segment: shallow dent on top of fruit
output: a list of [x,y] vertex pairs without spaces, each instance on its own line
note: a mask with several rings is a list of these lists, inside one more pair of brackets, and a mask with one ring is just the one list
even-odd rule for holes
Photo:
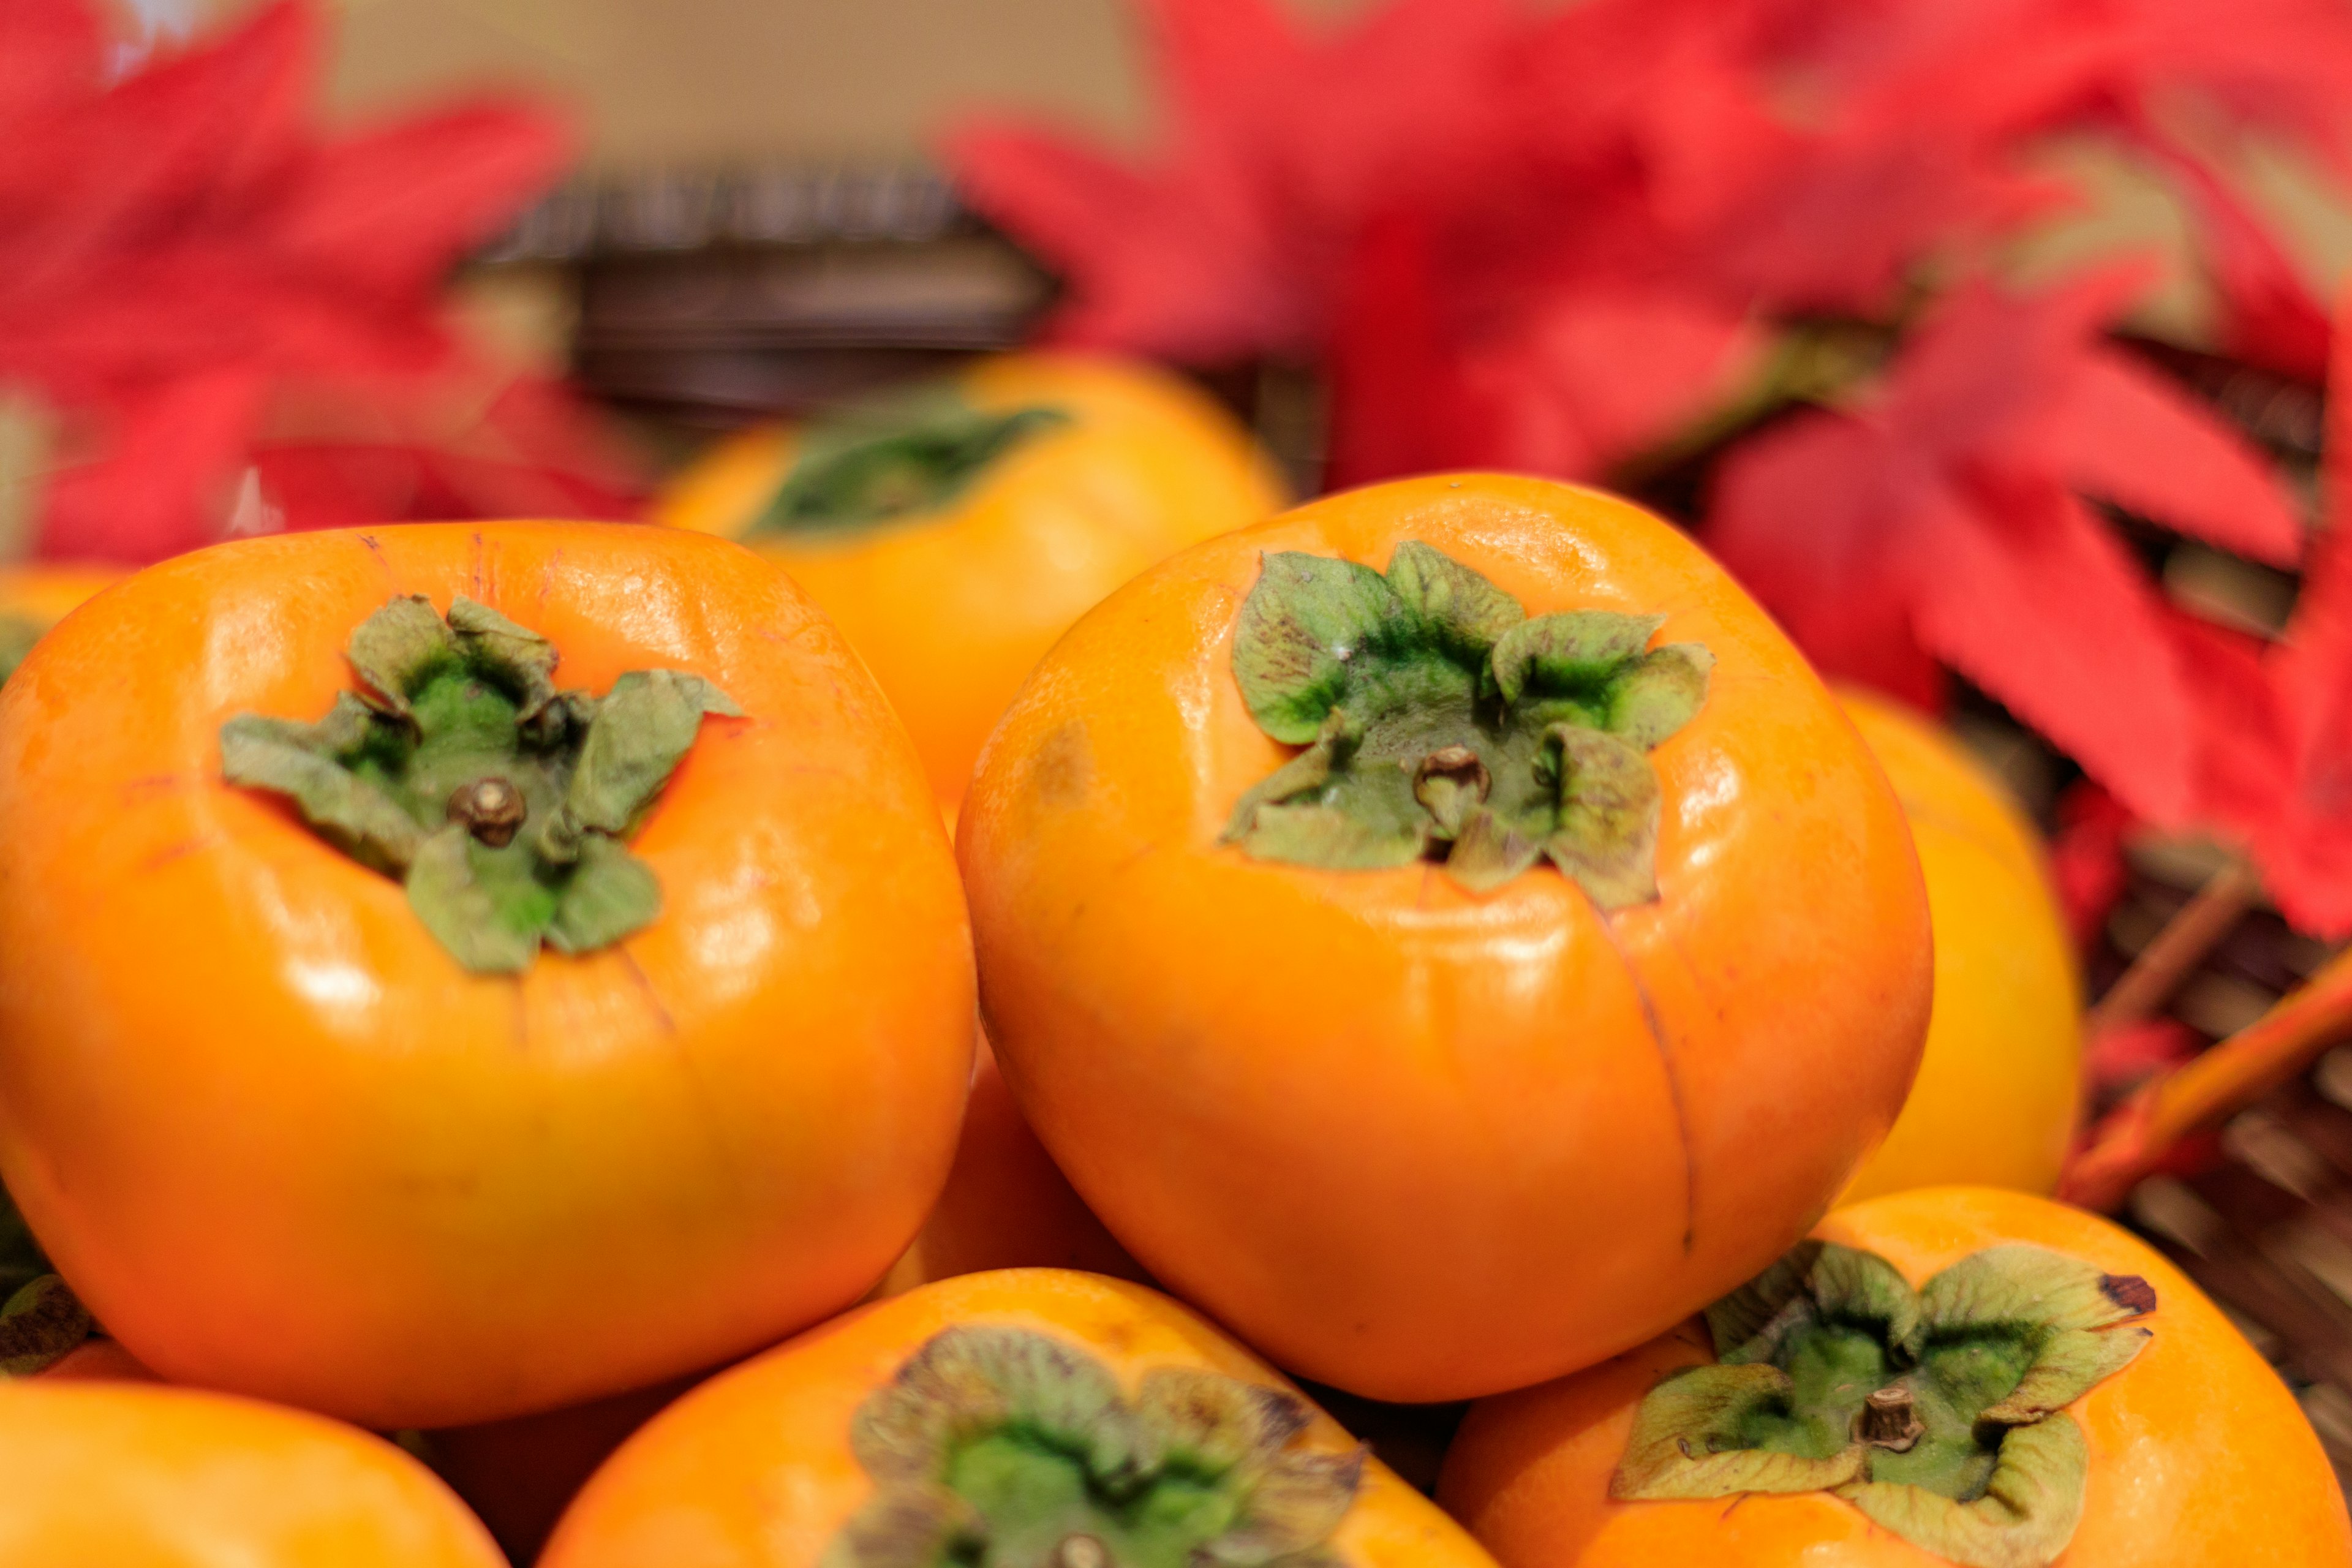
[[1252,718],[1274,740],[1306,748],[1239,798],[1221,839],[1257,858],[1338,870],[1372,869],[1433,858],[1466,890],[1487,893],[1549,859],[1607,910],[1654,900],[1661,789],[1647,752],[1685,725],[1706,703],[1713,655],[1698,643],[1648,647],[1665,617],[1584,610],[1536,616],[1475,570],[1417,539],[1398,544],[1384,574],[1352,561],[1297,552],[1268,552],[1241,613],[1233,647],[1233,669]]

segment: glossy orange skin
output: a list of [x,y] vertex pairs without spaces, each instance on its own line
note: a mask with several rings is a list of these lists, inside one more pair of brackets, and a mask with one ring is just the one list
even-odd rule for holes
[[19,615],[43,626],[52,625],[97,593],[124,577],[124,570],[101,563],[29,563],[0,567],[0,616]]
[[2078,1121],[2082,1094],[2083,1002],[2074,947],[2034,827],[1998,783],[1949,733],[1891,700],[1848,689],[1839,698],[1905,805],[1926,879],[1937,949],[1935,1000],[1919,1074],[1887,1140],[1860,1169],[1839,1199],[1840,1206],[1905,1188],[1956,1184],[1993,1185],[2047,1194],[2054,1190]]
[[[958,390],[973,406],[1000,412],[1043,405],[1065,411],[1070,422],[1021,441],[938,512],[829,540],[766,535],[749,542],[786,567],[857,647],[909,729],[942,801],[961,796],[982,742],[1032,667],[1078,616],[1129,577],[1189,543],[1264,519],[1285,502],[1272,466],[1245,432],[1203,393],[1169,372],[1140,363],[1061,353],[1018,353],[982,359],[957,378]],[[672,482],[654,509],[659,521],[736,537],[758,520],[797,459],[791,429],[766,426],[723,443]]]
[[[577,1402],[729,1360],[855,1301],[906,1247],[944,1178],[970,1068],[973,1017],[967,925],[940,824],[909,744],[845,644],[781,572],[730,542],[643,526],[510,522],[295,535],[222,545],[150,568],[59,625],[0,692],[0,1173],[60,1270],[124,1347],[167,1379],[261,1394],[384,1429],[462,1424]],[[559,681],[601,692],[627,668],[678,667],[715,680],[750,717],[709,720],[633,844],[664,887],[663,916],[615,947],[575,959],[547,952],[521,977],[469,976],[414,918],[400,887],[331,848],[274,799],[222,782],[216,732],[235,712],[316,717],[352,679],[341,651],[353,626],[396,592],[472,595],[550,637],[562,655]]]
[[[2219,1310],[2160,1255],[2100,1217],[2031,1195],[1989,1188],[1941,1187],[1896,1194],[1834,1211],[1815,1233],[1825,1239],[1879,1253],[1916,1285],[1970,1253],[2010,1242],[2042,1246],[2148,1279],[2157,1292],[2152,1340],[2133,1363],[2067,1408],[2086,1436],[2091,1459],[2083,1519],[2058,1568],[2289,1568],[2352,1563],[2352,1529],[2329,1460],[2290,1393]],[[1713,1359],[1703,1325],[1696,1322],[1582,1373],[1475,1405],[1449,1453],[1438,1496],[1510,1568],[1646,1568],[1685,1562],[1731,1568],[1947,1568],[1944,1560],[1870,1524],[1859,1511],[1827,1494],[1748,1495],[1734,1500],[1619,1503],[1606,1497],[1641,1398],[1665,1372]]]
[[1141,1268],[1085,1205],[1023,1118],[983,1035],[957,1149],[946,1184],[915,1241],[885,1277],[881,1294],[895,1295],[938,1279],[1000,1268],[1042,1267],[1077,1269],[1149,1284]]
[[386,1441],[333,1421],[259,1403],[193,1390],[39,1379],[0,1385],[0,1561],[17,1568],[504,1568],[505,1561],[483,1528],[422,1464]]
[[[1377,1398],[1432,1402],[1525,1385],[1638,1344],[1753,1273],[1811,1226],[1894,1119],[1916,1063],[1928,1008],[1930,945],[1921,879],[1900,807],[1828,692],[1761,610],[1679,532],[1621,500],[1542,480],[1471,474],[1410,480],[1336,496],[1188,552],[1139,578],[1085,619],[1044,663],[990,742],[958,826],[990,1032],[1024,1111],[1080,1194],[1150,1273],[1299,1374]],[[1667,615],[1659,640],[1705,642],[1718,660],[1700,714],[1652,754],[1664,791],[1656,901],[1603,917],[1573,882],[1542,866],[1482,900],[1462,892],[1433,865],[1354,873],[1260,862],[1216,841],[1236,798],[1289,755],[1249,718],[1229,665],[1234,624],[1266,551],[1300,550],[1385,566],[1396,543],[1417,537],[1484,572],[1534,615],[1586,607]]]
[[[931,1336],[959,1323],[1006,1324],[1048,1333],[1083,1346],[1132,1391],[1147,1370],[1161,1366],[1198,1367],[1257,1384],[1286,1386],[1267,1365],[1183,1306],[1147,1288],[1069,1270],[1020,1269],[956,1277],[857,1310],[713,1379],[671,1406],[625,1444],[583,1489],[541,1558],[541,1568],[815,1568],[832,1538],[871,1494],[872,1483],[848,1447],[848,1431],[856,1408]],[[1432,1504],[1374,1460],[1367,1464],[1358,1498],[1328,1545],[1346,1568],[1486,1568],[1491,1560]],[[1318,1451],[1341,1451],[1356,1445],[1336,1424],[1319,1414],[1300,1440]]]

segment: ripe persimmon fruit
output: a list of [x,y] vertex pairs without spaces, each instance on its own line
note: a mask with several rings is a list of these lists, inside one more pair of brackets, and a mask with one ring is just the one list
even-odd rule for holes
[[973,1011],[967,922],[943,831],[911,745],[845,643],[780,570],[734,543],[630,524],[488,523],[295,534],[227,543],[148,568],[59,623],[0,690],[0,1173],[58,1270],[129,1352],[168,1379],[267,1396],[384,1429],[458,1425],[576,1403],[727,1361],[856,1301],[914,1237],[947,1170],[970,1070]]
[[2053,1192],[2079,1118],[2083,1069],[2083,998],[2074,952],[2037,834],[1998,782],[1948,733],[1892,700],[1848,689],[1839,698],[1902,801],[1922,866],[1935,937],[1935,997],[1919,1073],[1886,1142],[1864,1163],[1839,1200],[1842,1205],[1910,1187],[1960,1184],[2003,1186],[2044,1194]]
[[858,1310],[714,1378],[672,1405],[625,1443],[585,1487],[548,1544],[541,1568],[906,1568],[943,1562],[1074,1568],[1225,1563],[1338,1568],[1491,1568],[1486,1554],[1427,1500],[1402,1482],[1255,1356],[1181,1305],[1147,1288],[1069,1270],[1016,1269],[955,1277]]
[[989,742],[958,825],[990,1036],[1024,1114],[1087,1204],[1150,1273],[1298,1374],[1376,1398],[1432,1402],[1525,1385],[1638,1344],[1754,1273],[1805,1232],[1892,1123],[1916,1067],[1928,1013],[1931,951],[1921,874],[1899,805],[1828,690],[1764,613],[1689,540],[1627,501],[1544,480],[1473,474],[1413,479],[1338,495],[1189,550],[1139,577],[1083,619],[1040,665]]
[[919,384],[799,426],[761,426],[723,442],[672,481],[654,508],[658,521],[738,538],[783,564],[849,637],[908,727],[942,802],[961,797],[981,743],[1032,666],[1078,616],[1138,572],[1192,542],[1265,518],[1283,503],[1269,460],[1228,414],[1172,373],[1137,362],[1064,353],[1018,353],[983,358],[949,379]]
[[2312,1568],[2352,1563],[2352,1529],[2330,1461],[2291,1394],[2228,1319],[2162,1256],[2102,1218],[2040,1198],[1995,1188],[1909,1190],[1836,1210],[1803,1246],[1694,1322],[1586,1372],[1474,1405],[1449,1452],[1438,1496],[1509,1568],[1643,1568],[1685,1562],[1733,1568],[2202,1568],[2209,1564]]
[[15,1568],[141,1568],[231,1563],[254,1568],[503,1568],[506,1561],[481,1525],[425,1467],[388,1441],[324,1417],[217,1394],[131,1383],[79,1382],[43,1377],[0,1384],[0,1559]]

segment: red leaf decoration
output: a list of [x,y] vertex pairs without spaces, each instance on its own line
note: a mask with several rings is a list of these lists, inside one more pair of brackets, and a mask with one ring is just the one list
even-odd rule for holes
[[90,5],[37,0],[0,16],[0,45],[23,49],[0,65],[0,381],[31,388],[59,415],[68,446],[42,496],[38,546],[46,554],[146,560],[219,538],[226,528],[290,527],[519,510],[615,516],[630,511],[635,482],[588,433],[586,415],[554,387],[505,383],[448,331],[437,289],[444,272],[559,172],[569,141],[562,125],[538,110],[487,102],[339,139],[312,125],[308,104],[320,48],[318,14],[303,0],[264,6],[225,34],[110,83],[98,67],[102,38]]

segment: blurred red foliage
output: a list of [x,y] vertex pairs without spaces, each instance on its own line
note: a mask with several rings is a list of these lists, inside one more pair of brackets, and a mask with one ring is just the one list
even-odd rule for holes
[[93,0],[12,0],[0,10],[0,387],[32,395],[58,428],[39,503],[37,549],[46,555],[147,561],[236,532],[435,517],[627,514],[635,479],[593,436],[584,413],[557,384],[496,370],[452,334],[439,291],[449,267],[556,175],[569,153],[563,128],[536,109],[487,101],[352,134],[327,135],[310,118],[320,23],[306,0],[267,5],[222,37],[116,77],[114,47]]
[[2098,136],[2172,183],[2195,220],[2225,352],[2310,377],[2327,355],[2327,319],[2231,174],[2249,137],[2284,138],[2337,175],[2352,175],[2352,10],[2321,0],[1592,0],[1561,8],[1490,0],[1394,0],[1339,28],[1308,28],[1275,0],[1140,0],[1160,47],[1171,129],[1153,153],[1123,159],[1048,129],[981,123],[949,147],[969,197],[1064,275],[1068,291],[1050,336],[1209,364],[1260,353],[1317,359],[1332,384],[1335,482],[1459,465],[1602,479],[1727,439],[1698,528],[1825,668],[1936,706],[1957,668],[2068,752],[2135,815],[2162,823],[2214,822],[2248,768],[2209,742],[2227,687],[2259,654],[2172,610],[2100,503],[2271,563],[2294,563],[2302,537],[2293,498],[2247,442],[2105,338],[2137,293],[2134,272],[2109,269],[2029,290],[1996,284],[2000,247],[2074,195],[2028,162],[2055,136]]

